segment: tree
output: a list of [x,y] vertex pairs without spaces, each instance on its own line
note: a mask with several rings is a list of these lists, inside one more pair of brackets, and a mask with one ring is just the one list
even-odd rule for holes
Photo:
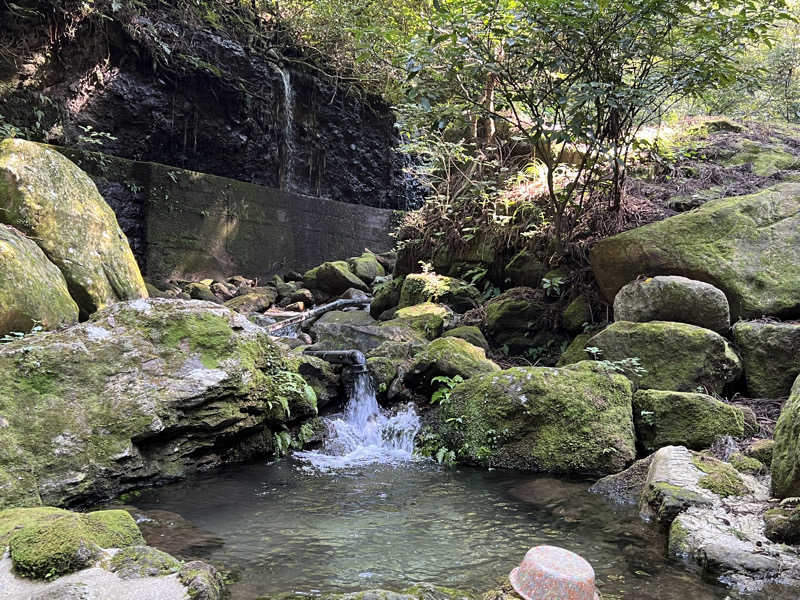
[[546,168],[547,202],[559,246],[568,242],[579,219],[591,203],[608,197],[612,210],[620,210],[626,164],[637,131],[673,100],[697,95],[735,80],[739,69],[737,59],[746,44],[769,37],[773,23],[786,15],[785,0],[718,0],[710,4],[686,0],[438,0],[426,35],[417,37],[408,67],[412,80],[411,94],[424,109],[446,107],[444,113],[468,115],[476,146],[492,148],[495,122],[504,122],[526,141]]

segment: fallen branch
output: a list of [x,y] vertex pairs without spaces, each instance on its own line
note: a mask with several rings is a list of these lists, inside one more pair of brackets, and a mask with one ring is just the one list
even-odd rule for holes
[[278,336],[286,330],[293,329],[302,325],[320,318],[324,314],[333,310],[337,310],[352,307],[360,307],[365,308],[369,306],[371,298],[365,299],[339,299],[326,304],[321,305],[300,313],[296,316],[271,324],[265,327],[269,334],[274,336]]

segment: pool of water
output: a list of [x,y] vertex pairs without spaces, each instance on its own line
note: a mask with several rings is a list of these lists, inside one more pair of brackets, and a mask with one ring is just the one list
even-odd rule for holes
[[[517,564],[531,545],[556,544],[581,554],[594,565],[605,600],[708,600],[741,597],[665,559],[666,540],[663,534],[640,520],[634,508],[616,506],[586,491],[587,483],[468,468],[445,469],[424,461],[398,466],[376,465],[323,474],[298,461],[287,459],[268,465],[235,466],[209,476],[148,491],[137,499],[138,508],[173,511],[223,539],[224,543],[193,554],[233,571],[237,581],[230,587],[233,600],[247,600],[289,592],[315,593],[380,588],[399,590],[424,581],[476,592],[485,592]],[[780,597],[763,593],[745,597],[763,600]]]

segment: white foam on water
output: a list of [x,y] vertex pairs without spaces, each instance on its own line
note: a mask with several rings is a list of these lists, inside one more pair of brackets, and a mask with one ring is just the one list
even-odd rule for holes
[[293,457],[307,462],[316,469],[326,471],[362,466],[375,463],[392,464],[414,460],[414,439],[420,427],[420,420],[412,403],[392,414],[379,407],[368,373],[357,374],[343,416],[327,419],[328,434],[321,450],[294,453]]

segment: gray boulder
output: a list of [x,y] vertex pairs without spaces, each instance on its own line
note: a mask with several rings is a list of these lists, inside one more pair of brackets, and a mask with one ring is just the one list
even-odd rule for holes
[[657,276],[655,277],[636,280],[624,286],[614,298],[614,312],[615,320],[636,322],[659,321],[670,321],[686,323],[706,328],[719,333],[727,330],[730,326],[730,315],[728,302],[723,292],[710,284],[678,276]]
[[791,386],[800,372],[800,323],[787,323],[764,321],[744,321],[734,324],[733,335],[743,362],[749,396],[760,398],[779,398],[788,396]]

